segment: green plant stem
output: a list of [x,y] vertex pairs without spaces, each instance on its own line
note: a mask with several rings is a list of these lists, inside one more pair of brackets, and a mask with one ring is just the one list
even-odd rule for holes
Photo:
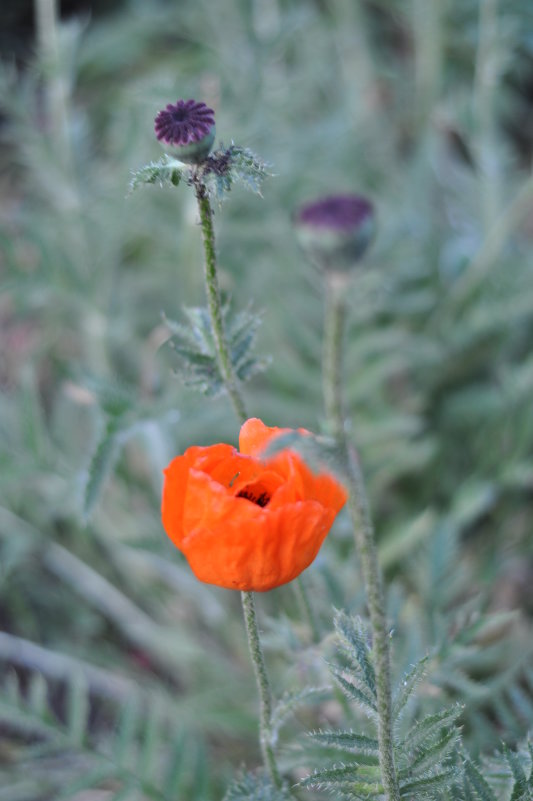
[[361,563],[366,590],[372,631],[375,666],[378,722],[379,759],[385,795],[388,801],[399,801],[400,795],[393,750],[389,636],[387,627],[382,577],[378,559],[373,526],[363,477],[357,456],[346,435],[342,398],[342,367],[344,324],[346,313],[346,289],[344,279],[331,273],[326,278],[326,305],[324,335],[324,352],[323,373],[325,408],[329,430],[338,442],[346,462],[349,497],[348,505],[354,529],[356,544]]
[[328,433],[341,443],[344,429],[344,416],[342,402],[342,356],[346,307],[343,298],[344,293],[343,278],[334,274],[327,274],[326,280],[323,359],[322,368],[324,404]]
[[271,692],[258,630],[255,609],[254,597],[252,592],[242,592],[241,595],[246,629],[250,653],[257,682],[260,700],[260,743],[264,764],[269,773],[274,784],[278,788],[282,788],[282,781],[273,751],[271,740],[271,723],[272,709]]
[[204,251],[205,281],[210,315],[220,371],[227,391],[237,416],[242,424],[247,418],[246,409],[233,368],[224,329],[220,291],[218,281],[216,253],[212,210],[208,194],[203,183],[199,182],[194,186],[197,200],[203,237]]
[[[203,183],[196,183],[195,188],[203,236],[205,263],[205,279],[208,303],[219,367],[236,415],[241,423],[247,419],[246,409],[233,368],[225,335],[217,270],[216,253],[212,210],[207,192]],[[260,746],[264,764],[275,786],[280,789],[283,784],[272,747],[271,724],[272,707],[271,692],[258,630],[253,592],[241,592],[246,630],[250,653],[257,682],[260,700]]]

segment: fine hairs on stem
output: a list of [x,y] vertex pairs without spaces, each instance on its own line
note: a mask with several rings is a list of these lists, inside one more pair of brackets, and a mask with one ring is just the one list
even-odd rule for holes
[[[205,186],[198,180],[195,189],[200,217],[204,246],[206,291],[219,364],[226,388],[238,420],[242,423],[247,417],[245,404],[233,370],[225,333],[217,271],[217,263],[212,211],[210,201]],[[271,692],[258,630],[253,592],[242,592],[241,596],[249,648],[257,682],[260,700],[260,746],[264,764],[274,784],[278,789],[283,785],[271,742],[271,723],[272,707]]]
[[208,194],[205,186],[201,181],[197,180],[195,187],[203,238],[204,250],[205,281],[209,310],[218,359],[225,386],[239,421],[243,423],[247,417],[245,406],[233,368],[225,334],[218,280],[215,241],[212,210]]
[[324,342],[324,362],[323,367],[325,408],[328,427],[341,446],[346,466],[346,474],[349,492],[349,510],[353,525],[357,549],[360,557],[367,595],[372,631],[375,663],[378,724],[379,758],[384,790],[388,801],[400,801],[400,792],[393,754],[389,638],[386,621],[383,587],[369,506],[362,474],[356,454],[346,435],[342,396],[342,365],[345,311],[346,278],[332,272],[326,274],[326,300]]
[[272,705],[271,693],[256,618],[254,597],[252,592],[242,592],[241,594],[246,630],[260,698],[260,745],[264,763],[275,786],[281,789],[282,781],[275,758],[271,742],[271,727]]

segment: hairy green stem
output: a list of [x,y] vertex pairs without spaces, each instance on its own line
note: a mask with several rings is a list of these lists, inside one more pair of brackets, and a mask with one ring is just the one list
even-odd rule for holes
[[[246,409],[233,368],[225,334],[217,272],[217,264],[212,210],[205,186],[199,182],[195,186],[204,244],[205,264],[205,279],[208,303],[218,362],[226,389],[229,395],[236,415],[241,423],[247,419]],[[280,789],[283,784],[272,747],[271,724],[272,707],[271,692],[258,630],[253,592],[241,592],[246,630],[250,653],[257,682],[260,700],[260,746],[264,764],[275,786]]]
[[344,416],[342,404],[342,360],[344,329],[344,324],[346,309],[343,297],[343,279],[335,274],[327,274],[326,282],[324,332],[322,372],[323,380],[323,391],[326,420],[329,432],[337,441],[342,442],[344,427]]
[[378,721],[379,759],[383,785],[387,801],[400,801],[399,785],[394,760],[392,732],[392,714],[389,637],[386,619],[383,584],[368,501],[363,477],[357,456],[346,435],[342,398],[342,364],[344,323],[346,312],[344,280],[333,274],[326,276],[326,305],[324,339],[324,360],[323,367],[325,408],[329,430],[340,444],[346,463],[349,494],[349,508],[366,589],[372,631],[375,666]]
[[225,386],[234,408],[235,412],[241,423],[247,419],[246,408],[238,385],[238,381],[235,375],[225,334],[219,285],[218,280],[215,241],[212,210],[208,194],[203,183],[198,182],[195,186],[203,238],[204,252],[205,279],[208,303],[219,366]]
[[242,592],[241,595],[246,629],[251,657],[257,682],[260,700],[260,745],[264,763],[276,788],[282,788],[282,781],[272,747],[271,726],[272,707],[271,692],[258,630],[255,609],[254,597],[252,592]]

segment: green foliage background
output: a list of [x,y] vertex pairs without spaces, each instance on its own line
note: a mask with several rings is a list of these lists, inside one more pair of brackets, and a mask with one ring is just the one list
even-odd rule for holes
[[[409,3],[375,0],[189,0],[147,3],[130,0],[99,17],[72,17],[60,24],[57,58],[28,54],[24,65],[5,52],[0,75],[2,116],[0,356],[0,671],[6,682],[0,705],[1,799],[35,799],[81,797],[84,786],[105,788],[110,798],[219,799],[239,764],[257,765],[255,694],[236,594],[198,584],[162,532],[158,511],[162,467],[188,445],[237,440],[237,428],[226,399],[200,399],[171,375],[176,363],[162,316],[183,320],[182,307],[203,305],[201,244],[193,196],[182,186],[127,194],[131,171],[161,156],[151,125],[158,109],[182,96],[200,98],[216,109],[219,138],[251,148],[273,166],[260,199],[237,187],[215,214],[222,280],[235,308],[262,312],[256,352],[273,357],[268,369],[246,386],[249,410],[272,425],[321,427],[321,282],[296,247],[290,218],[297,204],[332,191],[359,191],[375,200],[379,222],[378,238],[351,291],[351,316],[345,369],[353,435],[366,470],[389,592],[396,679],[429,651],[429,667],[412,714],[460,700],[464,740],[471,754],[488,753],[503,739],[512,747],[523,739],[533,719],[532,603],[533,375],[532,152],[533,10],[527,0],[413,0]],[[333,606],[365,615],[364,601],[347,518],[341,517],[306,578],[322,635],[314,643],[294,587],[284,587],[258,599],[269,664],[277,693],[331,684],[323,657],[330,658]],[[282,733],[284,764],[296,781],[315,767],[304,749],[305,729],[331,729],[348,715],[348,728],[364,725],[333,693],[309,701]]]

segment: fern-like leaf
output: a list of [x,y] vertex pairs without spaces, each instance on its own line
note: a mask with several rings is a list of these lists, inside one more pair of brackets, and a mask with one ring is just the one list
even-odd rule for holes
[[459,704],[450,708],[446,708],[435,713],[426,716],[419,721],[415,722],[410,729],[408,734],[401,744],[402,748],[416,749],[423,743],[428,741],[436,735],[440,735],[442,731],[454,726],[457,719],[462,712],[462,708]]
[[313,731],[308,735],[321,744],[358,755],[362,755],[377,760],[379,755],[377,739],[349,730],[350,731]]
[[[224,381],[219,366],[215,340],[208,310],[204,307],[184,308],[188,323],[184,325],[164,318],[173,336],[169,344],[180,358],[180,363],[177,373],[185,384],[211,397],[218,395],[224,390]],[[256,333],[260,323],[260,317],[247,311],[231,315],[228,306],[223,305],[223,319],[232,366],[237,376],[241,381],[245,381],[266,367],[266,361],[257,360],[252,354]]]
[[262,773],[252,773],[250,772],[238,778],[228,789],[224,797],[223,801],[289,801],[292,797],[288,789],[284,788],[280,789],[275,787],[269,777]]
[[529,801],[532,796],[531,789],[528,785],[528,780],[521,763],[516,753],[512,751],[504,744],[503,749],[504,755],[514,780],[510,801]]
[[466,782],[473,790],[480,801],[497,801],[497,799],[489,784],[477,766],[468,758],[464,761],[464,770]]
[[325,692],[325,688],[308,687],[301,691],[285,693],[276,704],[272,712],[271,721],[271,729],[272,741],[274,742],[280,730],[285,723],[295,712],[298,707],[305,701],[311,698],[321,695]]
[[414,775],[418,775],[432,769],[436,765],[441,765],[454,749],[458,742],[460,734],[459,730],[454,727],[450,727],[436,742],[425,744],[418,754],[411,762],[408,768],[402,772]]
[[359,618],[351,618],[345,613],[340,611],[335,614],[334,624],[344,652],[355,666],[359,668],[365,686],[372,698],[376,698],[375,672],[371,659],[371,653],[366,641],[366,634],[362,622]]
[[350,675],[344,670],[331,666],[330,670],[336,682],[349,700],[356,701],[364,710],[368,716],[377,721],[377,709],[375,701],[367,692],[362,689],[358,682],[357,678]]
[[166,154],[156,162],[152,162],[133,172],[130,182],[130,192],[134,191],[142,185],[151,185],[158,184],[162,187],[167,186],[177,187],[180,183],[187,166],[178,160]]
[[315,770],[312,774],[302,779],[299,783],[300,786],[321,790],[330,789],[341,787],[360,779],[361,773],[361,769],[359,765],[355,764],[340,764],[327,768]]
[[453,783],[457,781],[458,775],[457,770],[452,769],[401,784],[400,793],[402,798],[413,799],[431,799],[435,798],[435,794],[439,794],[444,790],[449,788]]
[[418,685],[424,677],[429,657],[427,656],[423,658],[408,672],[400,683],[398,690],[393,701],[392,715],[395,722],[398,722],[408,702]]

